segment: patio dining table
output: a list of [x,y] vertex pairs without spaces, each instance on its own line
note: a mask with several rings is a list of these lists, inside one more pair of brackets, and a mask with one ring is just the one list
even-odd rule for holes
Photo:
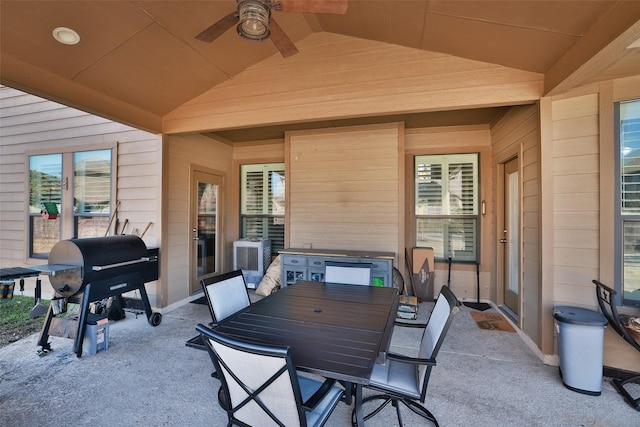
[[237,339],[260,344],[291,347],[297,369],[340,381],[345,384],[347,404],[351,404],[354,394],[357,425],[362,427],[364,423],[362,412],[362,387],[368,383],[374,364],[383,362],[389,347],[398,301],[398,292],[396,288],[366,286],[319,282],[303,281],[287,286],[217,324],[214,329],[221,334]]

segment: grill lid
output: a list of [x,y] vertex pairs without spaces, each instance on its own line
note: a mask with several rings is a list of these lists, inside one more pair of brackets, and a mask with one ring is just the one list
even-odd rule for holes
[[143,240],[137,236],[129,235],[114,236],[63,240],[55,244],[50,253],[48,260],[49,268],[41,271],[50,273],[50,281],[55,290],[63,296],[69,296],[80,292],[85,285],[100,280],[107,280],[111,277],[142,270],[149,260],[146,246]]

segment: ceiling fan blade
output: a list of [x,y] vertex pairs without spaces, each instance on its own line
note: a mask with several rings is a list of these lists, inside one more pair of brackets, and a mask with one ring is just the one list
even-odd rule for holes
[[319,13],[324,14],[346,14],[347,8],[348,0],[280,0],[283,12]]
[[206,29],[196,36],[196,39],[206,42],[211,42],[220,36],[229,29],[238,23],[238,19],[236,10],[228,15],[222,18],[218,21]]
[[270,21],[270,37],[276,47],[280,52],[284,58],[288,57],[299,52],[293,43],[284,32],[277,22],[272,17]]

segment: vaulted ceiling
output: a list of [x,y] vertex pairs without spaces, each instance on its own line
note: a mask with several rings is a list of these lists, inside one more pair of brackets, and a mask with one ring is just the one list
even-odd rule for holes
[[[145,122],[145,118],[160,118],[213,87],[233,78],[251,66],[280,53],[271,41],[254,42],[243,39],[232,28],[210,43],[194,38],[204,29],[235,10],[236,0],[159,1],[24,1],[0,0],[0,75],[2,83],[69,105],[136,125]],[[601,80],[640,74],[640,68],[640,43],[640,1],[569,1],[505,0],[441,1],[435,0],[383,1],[349,0],[346,14],[317,14],[275,11],[273,17],[293,42],[297,43],[317,32],[326,32],[441,53],[543,74],[547,93]],[[72,28],[81,36],[80,43],[72,47],[53,40],[52,29],[61,26]]]

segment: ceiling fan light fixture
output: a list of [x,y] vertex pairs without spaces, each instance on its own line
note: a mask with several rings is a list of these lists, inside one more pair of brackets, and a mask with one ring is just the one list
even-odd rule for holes
[[72,29],[65,27],[57,27],[52,31],[52,35],[56,41],[66,45],[74,45],[79,43],[80,37],[78,33]]
[[241,0],[238,4],[238,16],[239,22],[237,26],[238,35],[251,40],[262,40],[268,37],[270,33],[269,27],[270,13],[270,7],[268,3],[260,0]]

